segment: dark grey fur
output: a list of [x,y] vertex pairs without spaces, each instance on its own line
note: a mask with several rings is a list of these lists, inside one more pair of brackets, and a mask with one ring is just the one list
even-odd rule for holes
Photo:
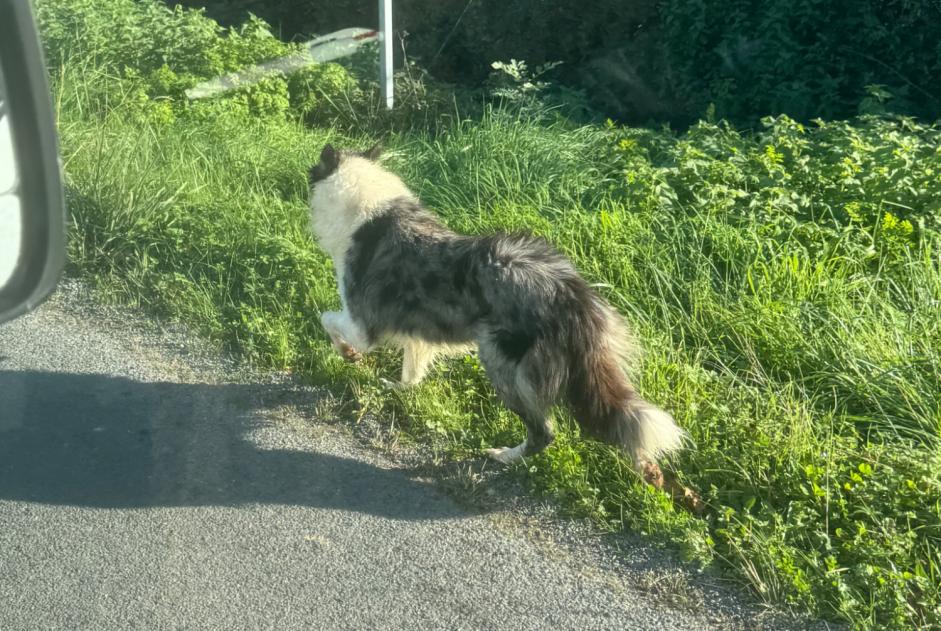
[[577,420],[590,435],[626,448],[633,457],[640,418],[631,411],[647,404],[636,398],[619,365],[619,359],[606,342],[611,330],[612,311],[579,275],[572,263],[543,239],[523,234],[500,234],[478,237],[461,236],[451,231],[411,198],[396,198],[355,231],[347,256],[344,291],[351,316],[364,327],[371,345],[391,336],[407,335],[435,343],[477,343],[480,359],[503,402],[523,420],[528,430],[526,456],[541,452],[554,438],[548,411],[562,400],[571,404]]

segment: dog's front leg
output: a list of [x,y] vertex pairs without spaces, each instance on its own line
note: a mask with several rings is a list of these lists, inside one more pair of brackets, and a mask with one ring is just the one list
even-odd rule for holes
[[362,353],[369,350],[370,345],[364,331],[350,316],[347,311],[342,312],[324,312],[321,316],[321,322],[338,352],[347,362],[358,362],[362,357]]

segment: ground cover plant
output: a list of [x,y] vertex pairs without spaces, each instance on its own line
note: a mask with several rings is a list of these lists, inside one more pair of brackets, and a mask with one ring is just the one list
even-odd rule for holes
[[474,357],[445,362],[420,388],[395,395],[380,388],[377,377],[395,377],[398,358],[382,352],[350,367],[334,355],[318,323],[319,311],[338,305],[331,265],[307,234],[305,171],[326,141],[364,148],[382,132],[389,163],[451,227],[464,232],[528,229],[555,243],[630,321],[647,350],[637,381],[646,398],[672,411],[696,444],[667,464],[702,495],[709,506],[702,517],[685,513],[637,478],[626,461],[610,448],[582,440],[564,413],[557,417],[562,432],[551,449],[510,472],[575,515],[589,516],[602,527],[640,531],[677,547],[693,562],[725,570],[768,602],[787,603],[862,627],[941,626],[941,241],[941,128],[909,118],[873,114],[846,121],[804,121],[769,115],[759,131],[745,133],[708,116],[685,131],[574,124],[527,98],[485,103],[475,113],[428,117],[430,93],[414,75],[400,78],[413,98],[391,119],[380,113],[372,86],[341,65],[329,64],[205,102],[188,102],[182,92],[198,80],[291,50],[256,20],[225,30],[200,14],[132,0],[40,0],[38,4],[61,139],[71,225],[70,268],[121,299],[194,324],[208,336],[263,365],[294,370],[356,402],[355,415],[373,411],[415,440],[432,442],[453,458],[474,458],[485,447],[519,442],[523,427],[498,402]]

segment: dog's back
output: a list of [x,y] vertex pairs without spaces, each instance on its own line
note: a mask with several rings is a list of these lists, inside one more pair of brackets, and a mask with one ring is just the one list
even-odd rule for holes
[[543,239],[525,234],[497,234],[479,237],[457,236],[410,197],[391,200],[355,231],[345,264],[344,290],[351,312],[363,323],[372,342],[405,337],[437,344],[477,343],[481,361],[503,401],[525,421],[529,434],[523,453],[536,453],[552,441],[549,408],[563,400],[570,404],[580,425],[592,436],[624,447],[639,464],[678,446],[682,434],[665,413],[642,401],[632,390],[622,366],[632,350],[624,323],[580,275],[570,261]]
[[314,190],[311,200],[312,225],[322,244],[334,256],[345,312],[322,314],[322,320],[344,357],[356,358],[355,346],[369,347],[387,340],[399,341],[405,350],[404,382],[417,383],[429,361],[428,345],[477,343],[480,359],[504,403],[521,417],[528,429],[527,439],[516,447],[490,450],[490,456],[507,463],[540,451],[553,440],[549,409],[561,401],[569,402],[579,423],[590,435],[622,447],[639,467],[680,446],[684,435],[669,415],[637,397],[622,367],[632,350],[624,321],[581,277],[571,262],[543,239],[523,234],[499,234],[477,237],[457,235],[426,211],[400,180],[373,161],[368,153],[339,152],[328,145],[310,174]]

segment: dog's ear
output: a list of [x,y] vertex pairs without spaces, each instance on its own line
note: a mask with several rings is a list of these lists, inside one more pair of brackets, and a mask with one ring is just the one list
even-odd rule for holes
[[334,145],[327,143],[322,150],[320,158],[321,163],[325,168],[331,172],[337,168],[340,160],[340,152],[332,146]]
[[311,186],[333,174],[338,169],[340,158],[340,153],[330,144],[326,144],[322,150],[319,163],[310,168],[308,175],[308,181]]
[[368,150],[362,154],[366,158],[372,161],[377,160],[380,156],[382,152],[382,148],[380,143],[376,143]]

